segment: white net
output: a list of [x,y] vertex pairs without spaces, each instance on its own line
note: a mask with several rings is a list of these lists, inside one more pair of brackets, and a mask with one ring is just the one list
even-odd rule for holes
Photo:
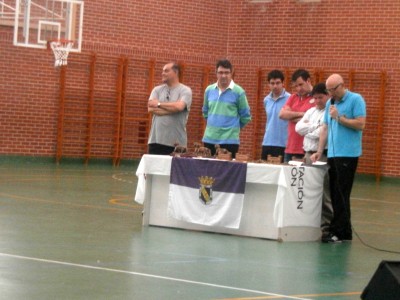
[[73,42],[71,41],[52,41],[51,43],[50,41],[50,46],[53,51],[55,58],[55,65],[53,66],[57,67],[66,66],[67,64],[67,60],[70,50],[73,46]]

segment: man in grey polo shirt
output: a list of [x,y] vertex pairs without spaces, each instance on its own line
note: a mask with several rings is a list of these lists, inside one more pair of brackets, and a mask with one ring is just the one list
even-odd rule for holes
[[162,80],[163,84],[155,87],[150,95],[148,103],[148,112],[152,114],[152,124],[148,141],[148,154],[168,155],[173,152],[176,144],[187,147],[187,137],[186,126],[192,100],[192,92],[189,87],[179,82],[179,76],[180,68],[178,64],[174,62],[170,62],[163,67],[162,76]]

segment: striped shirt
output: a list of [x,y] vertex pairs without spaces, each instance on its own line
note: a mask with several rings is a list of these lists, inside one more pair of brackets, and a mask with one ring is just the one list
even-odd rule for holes
[[250,108],[243,88],[236,84],[232,80],[228,88],[222,92],[219,90],[217,83],[215,83],[207,87],[205,91],[204,100],[202,111],[207,123],[203,138],[203,142],[214,144],[240,144],[239,137],[240,131],[251,119]]

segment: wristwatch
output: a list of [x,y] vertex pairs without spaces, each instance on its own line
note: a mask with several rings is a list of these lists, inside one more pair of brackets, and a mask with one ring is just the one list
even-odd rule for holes
[[161,104],[162,103],[158,102],[157,107],[160,108]]
[[339,124],[340,118],[339,114],[336,118],[336,120]]

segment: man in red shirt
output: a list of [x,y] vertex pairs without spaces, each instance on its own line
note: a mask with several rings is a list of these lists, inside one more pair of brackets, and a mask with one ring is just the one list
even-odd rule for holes
[[309,72],[303,69],[297,69],[292,75],[291,80],[296,92],[290,96],[286,103],[281,110],[279,116],[281,119],[288,120],[288,138],[285,153],[284,162],[287,162],[293,159],[301,159],[304,157],[303,142],[304,137],[298,134],[295,130],[295,125],[303,116],[308,109],[315,106],[314,100],[311,94],[312,89],[311,78]]

